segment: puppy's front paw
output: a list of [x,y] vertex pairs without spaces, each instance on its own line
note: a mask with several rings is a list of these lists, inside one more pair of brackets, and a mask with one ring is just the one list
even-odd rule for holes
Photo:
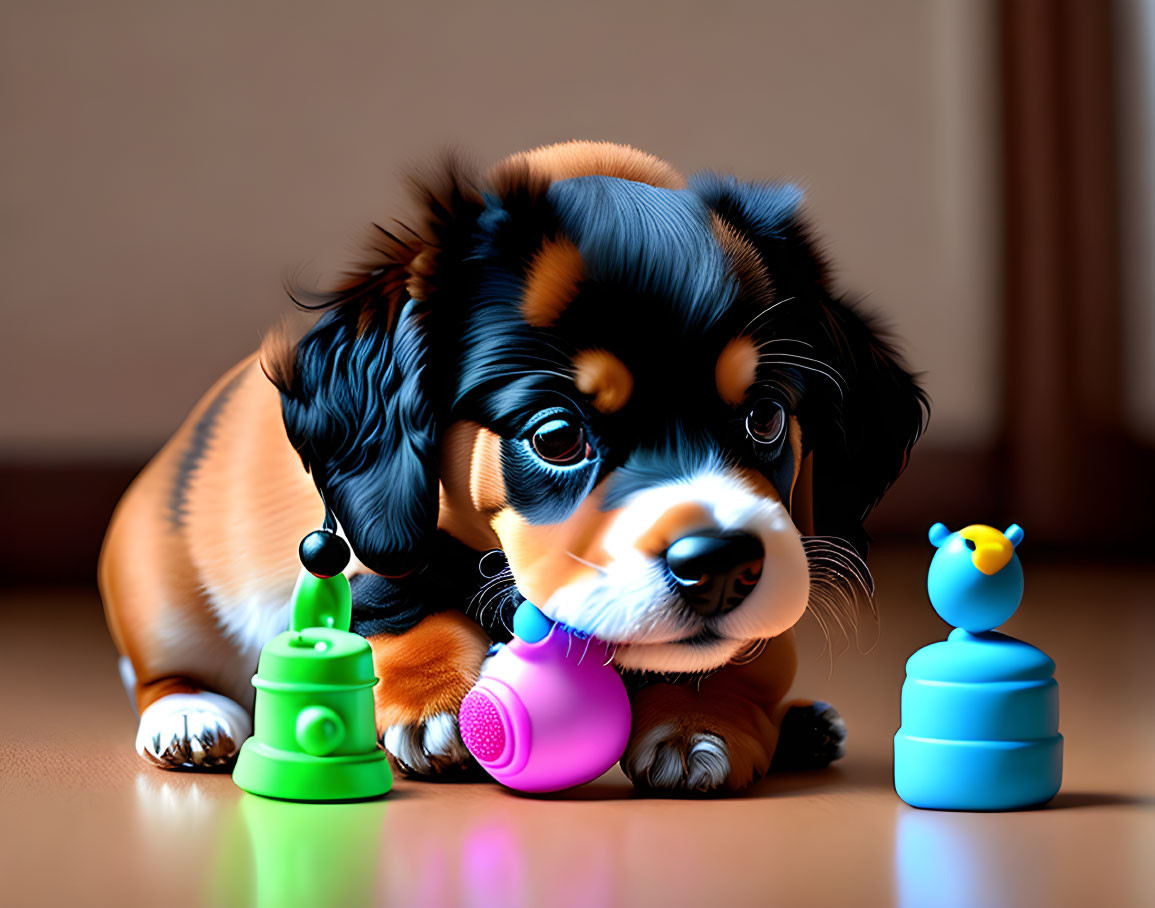
[[141,715],[136,738],[136,751],[149,763],[164,769],[202,769],[226,766],[234,760],[241,745],[252,733],[251,719],[242,706],[221,695],[208,692],[170,694],[152,703]]
[[781,721],[779,737],[771,766],[771,770],[780,771],[824,768],[845,754],[846,726],[839,713],[830,704],[820,701],[792,705],[787,709]]
[[709,731],[690,732],[678,729],[674,724],[664,724],[653,728],[631,741],[622,760],[622,768],[639,789],[661,792],[710,792],[726,787],[732,768],[730,751],[726,741],[719,735]]
[[461,738],[456,714],[440,711],[420,722],[395,724],[388,727],[382,737],[382,745],[392,756],[398,768],[403,774],[420,777],[437,777],[458,774],[473,768],[473,761]]

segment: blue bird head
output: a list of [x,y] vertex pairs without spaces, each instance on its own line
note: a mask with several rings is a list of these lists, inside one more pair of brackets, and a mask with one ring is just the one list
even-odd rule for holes
[[928,592],[933,606],[940,616],[951,625],[975,633],[991,630],[1009,619],[1021,601],[1024,585],[1022,566],[1014,550],[1023,538],[1023,529],[1014,523],[1005,532],[977,523],[952,534],[942,522],[930,527],[929,538],[937,549],[928,572]]

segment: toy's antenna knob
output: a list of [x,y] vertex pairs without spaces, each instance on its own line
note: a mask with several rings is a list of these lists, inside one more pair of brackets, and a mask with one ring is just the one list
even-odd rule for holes
[[328,529],[322,529],[309,533],[300,543],[299,556],[307,572],[300,577],[295,595],[290,623],[291,629],[302,630],[312,627],[327,627],[348,631],[351,625],[351,593],[348,581],[342,573],[350,561],[350,548],[344,540]]
[[332,577],[343,572],[350,560],[351,554],[348,544],[334,532],[324,529],[320,529],[310,533],[303,538],[299,547],[299,557],[305,568],[315,576],[323,578]]

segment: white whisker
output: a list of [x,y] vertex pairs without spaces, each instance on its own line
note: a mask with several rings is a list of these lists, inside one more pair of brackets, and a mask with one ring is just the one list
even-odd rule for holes
[[608,570],[605,568],[593,562],[587,560],[579,556],[568,550],[565,550],[565,554],[580,563],[598,571],[599,572],[604,575],[608,575]]
[[740,333],[744,333],[752,326],[778,307],[795,299],[793,296],[778,300],[763,309],[750,320]]
[[[812,357],[807,357],[797,354],[779,352],[758,357],[761,365],[780,365],[793,367],[815,372],[825,377],[833,383],[841,398],[845,397],[844,390],[846,383],[841,373],[825,362]],[[807,363],[817,363],[819,366],[807,365]]]
[[759,350],[774,344],[796,344],[813,349],[815,345],[798,338],[776,337],[760,341],[757,346]]

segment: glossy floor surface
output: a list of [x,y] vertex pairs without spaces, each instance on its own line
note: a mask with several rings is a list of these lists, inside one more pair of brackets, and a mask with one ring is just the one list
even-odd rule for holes
[[618,770],[573,793],[545,798],[522,797],[486,784],[431,785],[401,781],[386,801],[313,807],[243,796],[226,774],[167,773],[144,766],[131,750],[135,723],[115,672],[114,655],[94,593],[4,591],[0,667],[0,902],[6,905],[231,905],[578,906],[903,905],[1155,905],[1155,569],[1037,562],[1023,549],[1028,588],[1023,608],[1004,629],[1045,649],[1058,664],[1065,752],[1065,779],[1059,796],[1045,809],[996,814],[926,812],[908,808],[893,794],[890,761],[906,655],[947,632],[926,603],[924,584],[929,551],[877,549],[874,559],[882,624],[863,623],[859,643],[830,659],[817,625],[807,617],[800,626],[801,667],[796,692],[835,703],[850,726],[849,755],[829,771],[771,777],[741,797],[701,800],[637,798]]

